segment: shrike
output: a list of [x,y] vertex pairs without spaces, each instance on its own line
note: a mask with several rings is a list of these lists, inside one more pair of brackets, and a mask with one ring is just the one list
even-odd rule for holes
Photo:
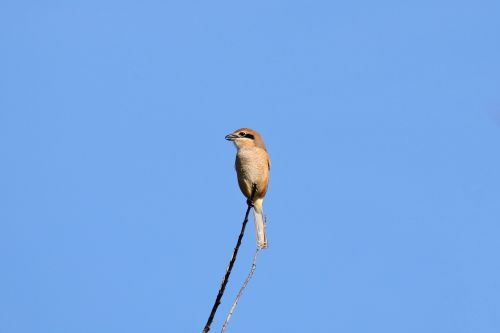
[[253,206],[257,243],[257,246],[263,249],[268,247],[265,221],[263,211],[263,201],[267,191],[269,179],[270,161],[264,142],[258,132],[248,128],[241,128],[226,136],[226,140],[232,141],[237,149],[235,165],[239,186],[243,194],[250,200],[253,184],[256,184],[256,191],[254,195]]

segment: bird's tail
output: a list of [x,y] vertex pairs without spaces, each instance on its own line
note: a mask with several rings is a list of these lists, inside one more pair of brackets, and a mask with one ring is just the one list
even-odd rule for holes
[[254,216],[256,232],[257,246],[262,249],[264,249],[268,247],[266,232],[266,225],[262,207],[263,203],[263,199],[258,199],[254,201]]

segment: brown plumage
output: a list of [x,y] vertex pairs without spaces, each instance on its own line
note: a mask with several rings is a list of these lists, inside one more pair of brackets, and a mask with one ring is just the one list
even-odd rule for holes
[[267,191],[269,179],[270,161],[265,145],[259,133],[249,128],[241,128],[226,136],[227,140],[233,141],[237,149],[235,165],[240,189],[245,196],[250,199],[253,184],[256,184],[256,191],[253,202],[254,206],[254,216],[256,229],[257,245],[261,248],[268,248],[265,221],[263,211],[263,201]]

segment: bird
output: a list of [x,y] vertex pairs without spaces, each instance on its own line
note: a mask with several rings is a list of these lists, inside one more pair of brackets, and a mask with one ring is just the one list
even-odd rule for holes
[[[253,209],[256,233],[257,247],[263,249],[268,248],[265,219],[263,211],[263,202],[268,188],[270,168],[271,166],[270,158],[263,140],[258,132],[249,128],[241,128],[225,136],[225,139],[233,142],[237,150],[235,165],[239,187],[244,196],[247,198],[247,202]],[[251,199],[252,191],[255,184],[256,188],[252,203]]]

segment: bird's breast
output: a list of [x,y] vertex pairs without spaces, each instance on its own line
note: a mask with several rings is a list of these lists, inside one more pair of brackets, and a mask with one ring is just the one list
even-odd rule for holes
[[266,151],[260,148],[245,148],[238,151],[236,159],[236,169],[241,190],[247,196],[249,196],[251,191],[251,187],[253,183],[257,184],[259,197],[265,195],[269,176],[269,171],[268,156]]

